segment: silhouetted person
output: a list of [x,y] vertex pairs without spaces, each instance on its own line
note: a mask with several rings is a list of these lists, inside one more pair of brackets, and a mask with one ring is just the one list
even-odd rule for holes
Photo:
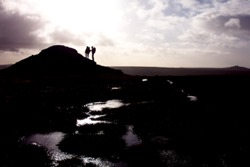
[[92,59],[94,62],[94,55],[96,51],[96,48],[92,46],[91,49],[92,55]]
[[89,55],[90,51],[91,51],[89,46],[87,46],[85,50],[85,54],[86,58],[89,58]]

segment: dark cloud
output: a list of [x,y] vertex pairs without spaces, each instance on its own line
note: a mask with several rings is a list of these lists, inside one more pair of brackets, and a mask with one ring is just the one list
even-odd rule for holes
[[208,18],[208,19],[203,18],[199,20],[204,23],[203,24],[203,25],[205,28],[218,33],[225,33],[230,35],[235,36],[241,39],[249,39],[250,37],[250,15],[220,15],[220,16]]
[[35,48],[43,45],[43,43],[42,39],[38,37],[35,33],[39,29],[43,28],[43,22],[42,22],[40,17],[36,15],[24,15],[19,13],[15,11],[7,11],[3,8],[2,3],[0,0],[0,50],[18,51],[19,49],[24,48]]
[[[198,2],[204,4],[204,3],[207,4],[211,4],[214,2],[210,0],[197,0]],[[229,1],[230,0],[216,0],[216,2],[223,3],[225,3]]]
[[238,16],[238,17],[240,21],[241,29],[244,30],[249,31],[250,33],[250,15],[240,15],[242,16]]
[[[240,26],[240,30],[245,30],[250,31],[250,15],[229,15],[227,16],[218,16],[218,17],[213,19],[209,22],[208,23],[210,26],[209,27],[222,30],[225,29],[225,25],[230,19],[238,19],[239,21]],[[235,29],[238,27],[233,27],[234,26],[230,27],[226,27],[228,29]]]

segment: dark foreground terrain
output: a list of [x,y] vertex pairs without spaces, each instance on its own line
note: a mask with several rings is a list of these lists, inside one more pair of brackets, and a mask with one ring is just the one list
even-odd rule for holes
[[250,80],[249,75],[188,76],[131,76],[115,72],[114,74],[103,73],[97,77],[84,75],[39,75],[35,77],[31,75],[16,75],[12,70],[11,75],[0,75],[0,123],[1,135],[0,166],[25,166],[32,167],[36,166],[46,167],[50,166],[67,167],[93,166],[104,167],[108,166],[123,167],[145,166],[166,167],[242,167],[249,166],[250,151],[249,144],[249,119],[248,115],[250,98]]

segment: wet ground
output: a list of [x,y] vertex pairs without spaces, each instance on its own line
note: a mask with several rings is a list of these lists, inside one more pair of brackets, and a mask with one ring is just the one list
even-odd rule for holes
[[[132,78],[109,82],[98,82],[94,85],[89,83],[85,84],[79,83],[75,85],[69,84],[62,85],[25,83],[19,84],[14,87],[5,85],[1,87],[2,118],[1,127],[3,135],[1,139],[2,146],[0,165],[5,166],[14,166],[18,164],[22,166],[56,166],[60,167],[72,166],[125,167],[143,166],[176,167],[182,166],[187,167],[195,166],[213,167],[244,166],[248,163],[249,153],[248,136],[247,138],[248,125],[245,115],[244,108],[250,98],[242,98],[250,93],[248,85],[249,78],[218,78],[152,77],[134,77]],[[231,89],[224,87],[226,82]],[[14,127],[9,126],[9,122]]]

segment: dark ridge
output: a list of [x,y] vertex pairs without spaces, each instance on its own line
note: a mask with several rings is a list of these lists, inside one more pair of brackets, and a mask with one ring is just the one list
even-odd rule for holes
[[125,74],[131,75],[146,76],[206,76],[225,75],[250,75],[250,69],[248,68],[237,66],[222,68],[177,68],[157,67],[134,67],[124,66],[118,67],[120,66],[115,66],[111,68],[122,70]]
[[10,67],[12,64],[2,64],[4,65],[0,65],[0,70],[3,69]]
[[236,65],[234,66],[232,66],[224,69],[233,70],[247,70],[245,71],[250,70],[249,68],[248,70],[248,68]]
[[61,76],[68,75],[89,75],[87,76],[95,75],[110,74],[110,75],[114,74],[118,75],[123,74],[120,70],[116,70],[108,67],[101,66],[97,64],[93,61],[84,57],[80,54],[75,49],[61,45],[55,45],[43,50],[39,54],[31,56],[18,62],[11,66],[5,69],[1,70],[4,74],[20,75],[31,76],[52,76],[57,75]]

